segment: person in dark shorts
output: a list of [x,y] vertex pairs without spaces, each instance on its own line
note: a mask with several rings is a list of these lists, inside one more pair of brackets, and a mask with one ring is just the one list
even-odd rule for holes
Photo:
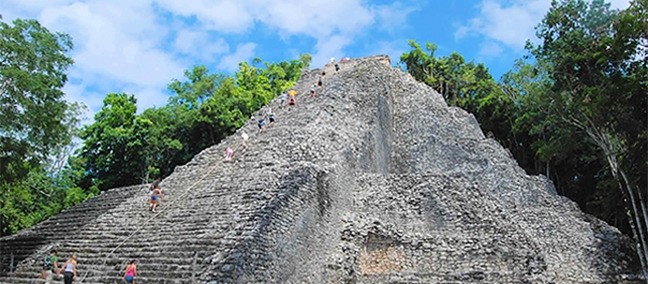
[[258,129],[259,127],[258,133],[261,133],[263,130],[266,124],[265,119],[262,115],[261,115],[258,121]]
[[291,109],[295,106],[296,102],[295,97],[290,97],[289,101],[288,105],[289,103],[290,109],[288,110],[293,110]]
[[64,275],[64,283],[67,284],[72,284],[73,280],[77,277],[77,256],[74,254],[62,265],[60,270],[62,270]]
[[275,123],[275,116],[271,108],[269,106],[266,113],[266,114],[268,118],[268,125],[271,125],[274,121]]
[[156,208],[159,204],[163,195],[161,190],[160,188],[156,188],[151,192],[150,199],[150,211],[155,212]]
[[295,98],[297,94],[297,91],[293,89],[292,89],[288,91],[289,99],[288,103],[289,107],[289,110],[292,110],[296,103],[296,99]]

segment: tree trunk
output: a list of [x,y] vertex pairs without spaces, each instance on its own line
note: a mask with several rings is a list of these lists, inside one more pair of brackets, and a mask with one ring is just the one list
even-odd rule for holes
[[[648,215],[645,214],[645,204],[643,204],[640,191],[636,191],[639,198],[641,210],[638,209],[636,204],[637,198],[635,198],[634,193],[625,174],[623,170],[619,169],[618,170],[619,175],[616,176],[621,187],[625,187],[630,198],[630,202],[632,205],[633,210],[632,210],[637,226],[636,230],[638,231],[637,252],[639,255],[645,280],[648,281],[648,241],[646,237],[648,233],[644,232],[648,226]],[[621,180],[623,180],[623,184],[621,184]],[[620,175],[621,179],[618,178]]]
[[[641,196],[641,190],[637,188],[636,193],[632,185],[623,170],[619,165],[617,157],[617,153],[622,153],[622,147],[618,141],[618,138],[614,137],[607,131],[596,126],[589,118],[585,116],[585,122],[572,117],[570,123],[585,131],[588,135],[602,151],[614,178],[617,182],[624,197],[626,213],[629,219],[629,224],[631,228],[636,245],[635,248],[641,263],[644,278],[648,281],[648,242],[646,229],[648,229],[648,215],[646,215],[645,205]],[[639,202],[639,207],[636,203]]]

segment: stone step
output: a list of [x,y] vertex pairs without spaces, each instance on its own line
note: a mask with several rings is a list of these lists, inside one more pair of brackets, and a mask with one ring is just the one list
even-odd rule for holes
[[[174,284],[192,283],[192,275],[186,272],[165,272],[153,271],[148,275],[142,274],[136,277],[136,283]],[[82,279],[82,274],[80,272],[75,283],[79,283],[80,279],[85,284],[102,284],[123,283],[123,272],[112,275],[105,275],[89,276],[89,275]],[[13,276],[5,278],[0,278],[0,284],[30,284],[45,283],[45,279],[39,279],[40,273],[31,273],[26,275]],[[55,277],[53,283],[63,283],[62,273],[59,277]]]
[[[78,270],[85,270],[96,269],[96,267],[111,267],[116,266],[118,267],[125,266],[128,261],[134,259],[138,259],[142,269],[155,269],[160,265],[190,265],[196,255],[196,260],[200,263],[201,259],[198,254],[208,253],[208,251],[202,250],[166,250],[164,256],[160,256],[160,252],[156,247],[146,251],[123,251],[112,254],[105,252],[93,254],[78,253]],[[25,273],[25,271],[38,271],[43,263],[39,261],[35,261],[27,264],[15,272]],[[67,260],[63,256],[58,264],[61,265]],[[69,255],[72,253],[65,253],[64,255]]]

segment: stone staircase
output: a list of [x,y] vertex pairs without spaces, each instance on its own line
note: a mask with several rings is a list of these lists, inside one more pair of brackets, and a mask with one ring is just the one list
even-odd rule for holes
[[[71,233],[79,231],[82,228],[93,223],[96,218],[108,210],[118,206],[126,200],[139,193],[145,194],[145,190],[140,186],[132,186],[130,187],[117,188],[106,192],[79,205],[75,206],[63,211],[59,214],[29,229],[21,231],[15,235],[4,237],[0,243],[0,275],[4,275],[14,266],[36,252],[41,255],[48,255],[50,248],[55,248],[56,244],[66,239]],[[41,264],[39,259],[38,265]]]
[[[165,197],[157,213],[147,211],[146,187],[136,186],[111,190],[25,231],[0,239],[2,270],[1,283],[43,283],[38,277],[42,257],[54,246],[63,260],[74,253],[78,256],[79,283],[119,283],[128,260],[139,259],[137,283],[373,283],[378,282],[401,283],[557,283],[572,282],[603,283],[637,279],[637,262],[627,240],[615,229],[579,211],[575,204],[554,194],[549,180],[527,175],[497,142],[485,138],[473,116],[460,109],[447,107],[441,96],[401,71],[390,68],[387,57],[372,57],[343,62],[339,73],[328,65],[317,98],[307,95],[311,85],[319,79],[322,69],[305,73],[295,87],[300,94],[294,111],[271,101],[277,121],[257,134],[256,115],[235,134],[202,152],[161,182]],[[234,161],[223,161],[223,151],[228,146],[236,148]],[[239,146],[241,130],[251,135],[246,149]],[[18,267],[10,267],[9,251]]]

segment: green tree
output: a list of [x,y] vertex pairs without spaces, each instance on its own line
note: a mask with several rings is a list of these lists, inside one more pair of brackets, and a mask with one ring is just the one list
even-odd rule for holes
[[83,199],[87,198],[88,192],[75,186],[76,180],[71,167],[66,166],[66,155],[70,150],[69,146],[78,126],[79,105],[66,102],[61,89],[67,81],[66,69],[74,62],[65,54],[73,48],[71,38],[65,34],[51,32],[34,20],[25,20],[17,19],[10,24],[0,21],[0,233],[4,235],[32,225]]
[[139,150],[138,157],[140,157],[141,163],[139,167],[140,181],[145,182],[150,181],[156,177],[165,176],[171,173],[175,165],[172,158],[184,147],[180,140],[173,136],[177,128],[177,124],[174,120],[174,115],[168,106],[156,109],[147,109],[139,116],[136,119],[134,132],[136,137],[131,146]]
[[134,128],[136,120],[136,100],[134,96],[121,93],[112,93],[105,96],[103,108],[94,116],[95,122],[82,130],[81,137],[84,141],[84,145],[79,154],[85,164],[86,175],[83,185],[89,187],[94,185],[98,186],[101,190],[133,184],[137,179],[140,165],[137,148],[141,145],[133,144]]
[[196,66],[184,72],[185,80],[173,79],[167,87],[172,94],[167,105],[161,108],[144,110],[140,115],[136,115],[136,101],[134,95],[118,94],[108,94],[104,100],[104,107],[95,115],[95,122],[83,130],[81,136],[84,140],[84,145],[75,160],[76,164],[81,164],[85,174],[81,184],[85,187],[96,186],[103,190],[114,187],[150,181],[152,176],[161,177],[170,174],[176,165],[185,163],[202,150],[221,141],[225,137],[232,134],[246,122],[252,114],[282,91],[293,85],[300,76],[304,64],[309,62],[310,58],[304,55],[300,60],[276,63],[263,63],[258,59],[252,63],[265,67],[260,68],[248,63],[241,63],[239,70],[233,77],[209,72],[205,66]]
[[0,21],[0,110],[0,170],[3,182],[12,182],[23,178],[30,168],[46,159],[53,149],[69,142],[70,137],[65,124],[70,106],[63,98],[64,94],[61,89],[67,80],[65,71],[74,62],[65,54],[73,47],[69,35],[51,32],[34,20],[22,20],[18,19],[13,22],[13,26]]
[[494,80],[484,65],[466,61],[460,54],[453,52],[447,57],[435,57],[436,45],[430,43],[426,43],[426,51],[423,51],[419,44],[411,40],[409,44],[412,50],[401,55],[401,63],[414,78],[427,84],[441,94],[449,105],[460,107],[474,114],[484,132],[489,133],[500,142],[505,145],[511,145],[513,140],[510,134],[512,126],[511,115],[514,105],[512,98],[508,96]]
[[[638,253],[643,265],[644,272],[648,278],[648,222],[646,210],[646,174],[647,170],[646,145],[648,118],[646,108],[648,102],[646,96],[646,70],[648,63],[646,56],[646,22],[646,1],[634,1],[626,11],[620,12],[611,9],[601,0],[595,0],[590,3],[582,0],[552,1],[551,8],[537,29],[537,35],[542,41],[541,45],[528,47],[538,63],[538,67],[544,69],[551,84],[543,93],[537,94],[534,105],[544,122],[540,130],[549,134],[543,150],[548,155],[565,158],[570,151],[580,151],[583,158],[583,153],[590,153],[590,147],[596,150],[598,159],[615,182],[625,201],[631,231],[638,244]],[[605,179],[597,183],[602,186]],[[591,161],[593,157],[585,157]]]

